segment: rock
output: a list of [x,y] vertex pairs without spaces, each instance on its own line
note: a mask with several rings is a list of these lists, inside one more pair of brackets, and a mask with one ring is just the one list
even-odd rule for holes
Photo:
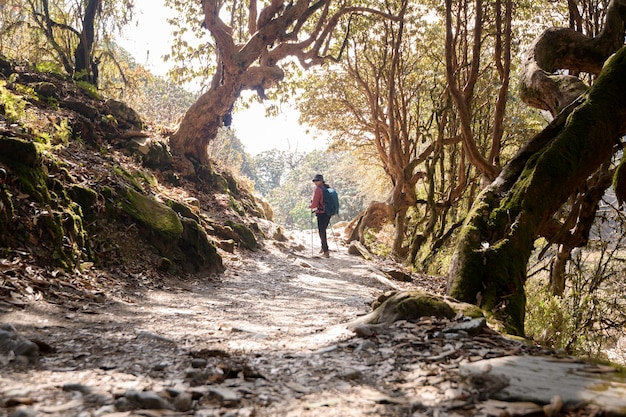
[[70,392],[74,391],[79,392],[85,394],[90,394],[92,391],[91,387],[78,383],[68,383],[63,385],[62,389],[64,390],[62,391]]
[[352,380],[354,381],[359,380],[363,377],[363,373],[360,370],[356,369],[350,369],[351,368],[344,370],[344,371],[341,375],[342,378],[348,380]]
[[133,109],[129,107],[126,103],[114,99],[110,99],[106,101],[105,105],[118,122],[127,122],[132,126],[136,128],[141,129],[143,124],[141,118],[137,112]]
[[7,59],[4,56],[0,55],[0,73],[8,77],[8,75],[12,73],[13,69],[13,64]]
[[0,136],[0,155],[14,161],[19,161],[19,163],[32,168],[39,167],[42,160],[42,156],[36,145],[32,142],[17,138],[13,138],[4,136]]
[[38,415],[37,411],[33,409],[27,408],[19,408],[9,415],[9,417],[37,417]]
[[19,342],[17,347],[14,353],[19,356],[25,356],[30,360],[39,357],[39,349],[37,345],[33,342],[27,339],[18,336],[19,338]]
[[131,404],[137,408],[142,409],[158,409],[171,410],[172,408],[168,401],[163,398],[154,392],[148,391],[141,391],[129,390],[124,394],[124,398],[126,398],[129,402]]
[[403,291],[395,294],[387,299],[371,313],[354,320],[349,326],[350,329],[359,324],[373,324],[392,323],[399,320],[415,320],[425,316],[431,316],[451,319],[457,314],[452,307],[440,296],[425,293],[418,291]]
[[220,387],[209,387],[209,393],[215,397],[217,397],[224,406],[232,406],[236,405],[240,402],[241,398],[240,394],[238,392],[231,389]]
[[369,338],[374,337],[385,330],[385,327],[375,324],[357,324],[353,326],[350,326],[350,330],[354,332],[358,337],[363,338]]
[[372,258],[371,254],[369,252],[366,247],[356,240],[351,242],[348,248],[348,253],[352,255],[360,256],[367,260],[371,260]]
[[382,272],[386,275],[390,277],[391,279],[402,282],[412,282],[413,279],[410,274],[404,272],[399,270],[393,269],[384,269]]
[[565,404],[571,406],[581,403],[587,403],[599,405],[611,415],[625,415],[626,399],[626,383],[603,373],[601,378],[591,373],[593,367],[584,363],[560,362],[554,358],[533,356],[506,356],[497,358],[470,363],[460,364],[460,370],[464,375],[473,376],[488,375],[493,377],[507,380],[508,384],[491,395],[493,399],[504,401],[526,401],[541,404],[552,404],[548,411],[554,413]]
[[476,319],[472,319],[468,321],[464,321],[457,323],[452,326],[445,329],[443,333],[458,332],[465,332],[469,335],[474,336],[480,334],[486,326],[486,318],[478,318]]
[[192,360],[191,364],[192,368],[205,368],[207,365],[207,359],[203,358],[196,358]]
[[142,331],[137,334],[137,339],[145,339],[160,342],[167,344],[175,344],[177,343],[173,340],[150,332],[144,331]]
[[238,243],[245,248],[253,251],[258,249],[258,242],[251,228],[244,224],[235,222],[228,220],[225,224],[233,230],[237,237]]
[[172,165],[173,157],[164,142],[158,141],[148,141],[148,142],[145,148],[145,152],[142,152],[142,163],[144,166],[156,169],[163,169],[168,168]]
[[60,107],[68,109],[80,114],[88,119],[92,120],[96,120],[99,114],[97,109],[89,105],[82,101],[78,101],[69,99],[60,102]]
[[355,349],[355,352],[359,352],[370,351],[375,350],[377,347],[376,343],[370,340],[365,340],[359,344]]
[[222,250],[229,253],[233,254],[235,251],[237,243],[232,239],[227,239],[229,240],[221,240],[217,242],[218,247]]
[[56,97],[57,95],[57,88],[54,83],[46,82],[37,82],[33,87],[33,88],[38,95],[45,97]]
[[26,363],[31,362],[39,357],[39,348],[37,344],[17,333],[12,325],[8,324],[4,324],[0,330],[0,355],[15,355],[17,358],[24,357]]
[[162,362],[155,364],[152,368],[153,371],[159,371],[157,372],[164,371],[169,365],[169,363],[163,362]]
[[192,394],[184,392],[177,395],[172,402],[174,407],[176,411],[185,412],[191,410],[193,402]]

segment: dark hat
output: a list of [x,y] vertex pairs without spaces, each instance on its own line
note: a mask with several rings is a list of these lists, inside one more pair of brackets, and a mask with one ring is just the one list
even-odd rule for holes
[[323,183],[324,179],[322,174],[316,174],[312,181],[314,182],[318,181],[322,181]]

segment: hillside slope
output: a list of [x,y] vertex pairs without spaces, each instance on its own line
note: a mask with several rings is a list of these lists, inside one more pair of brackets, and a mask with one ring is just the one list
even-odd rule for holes
[[[196,178],[182,178],[173,167],[174,162],[161,135],[143,123],[134,111],[121,102],[101,99],[95,93],[59,76],[39,73],[0,58],[0,167],[6,171],[6,180],[0,192],[0,246],[4,263],[12,265],[22,262],[43,270],[40,275],[56,279],[75,272],[96,277],[90,280],[89,287],[97,287],[99,280],[133,281],[138,273],[155,278],[170,274],[221,273],[223,269],[221,253],[232,253],[236,250],[255,250],[267,236],[281,233],[269,220],[272,214],[228,173],[204,166]],[[23,293],[25,284],[11,281],[0,286],[0,299]],[[44,283],[30,284],[31,288],[46,296]],[[73,286],[82,286],[79,279]]]

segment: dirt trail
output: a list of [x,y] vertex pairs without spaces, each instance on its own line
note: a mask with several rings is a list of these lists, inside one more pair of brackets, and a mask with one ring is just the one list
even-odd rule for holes
[[[251,358],[263,358],[280,369],[279,358],[305,355],[354,336],[346,328],[345,323],[370,310],[368,305],[376,296],[396,285],[361,259],[347,254],[345,248],[335,248],[330,259],[311,257],[310,234],[294,234],[288,243],[268,242],[263,250],[244,258],[239,255],[226,259],[226,272],[219,277],[163,284],[161,288],[139,287],[134,294],[108,293],[101,304],[88,298],[57,305],[34,301],[22,309],[3,306],[0,322],[12,324],[22,336],[50,345],[54,352],[45,354],[36,365],[20,366],[15,362],[7,363],[0,379],[0,393],[6,406],[0,409],[0,417],[15,409],[6,405],[7,398],[23,398],[25,405],[49,415],[105,415],[113,410],[107,406],[107,396],[114,398],[127,389],[160,391],[177,384],[198,385],[198,381],[186,383],[193,356],[204,357],[216,368],[208,371],[208,377],[219,379],[220,366],[229,366],[228,362],[246,363]],[[76,392],[61,390],[66,383],[84,384],[102,397],[94,410],[75,400]],[[255,409],[253,403],[246,408],[247,399],[243,396],[234,401],[245,410]],[[208,408],[220,410],[225,402],[217,396]],[[54,407],[66,401],[67,409],[55,411]],[[271,391],[266,397],[278,402]],[[271,385],[271,378],[261,379]],[[190,410],[183,415],[195,415]],[[236,410],[227,408],[231,414]]]
[[417,323],[400,322],[367,337],[357,337],[345,327],[348,322],[370,311],[369,304],[386,290],[422,287],[440,290],[442,283],[426,276],[409,284],[390,281],[375,264],[348,254],[344,246],[331,252],[331,259],[311,257],[310,235],[299,233],[285,243],[267,242],[264,249],[247,256],[234,255],[226,259],[226,272],[218,277],[140,286],[132,293],[112,289],[103,295],[56,304],[32,302],[22,309],[0,304],[0,323],[11,323],[20,334],[52,349],[31,365],[4,357],[0,382],[0,417],[195,416],[426,416],[493,415],[484,410],[486,395],[500,388],[499,381],[474,381],[458,372],[459,362],[530,352],[532,347],[489,333],[473,338],[463,331],[446,331],[453,323],[444,320],[424,319]]

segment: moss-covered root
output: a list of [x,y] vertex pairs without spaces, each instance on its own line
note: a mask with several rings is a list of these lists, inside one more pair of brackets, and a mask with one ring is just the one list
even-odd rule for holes
[[351,324],[353,325],[368,324],[389,324],[401,320],[415,321],[424,316],[429,317],[453,318],[458,314],[470,317],[483,317],[482,311],[477,307],[470,304],[462,303],[449,298],[417,291],[403,291],[385,295],[375,303],[373,312],[358,319]]

